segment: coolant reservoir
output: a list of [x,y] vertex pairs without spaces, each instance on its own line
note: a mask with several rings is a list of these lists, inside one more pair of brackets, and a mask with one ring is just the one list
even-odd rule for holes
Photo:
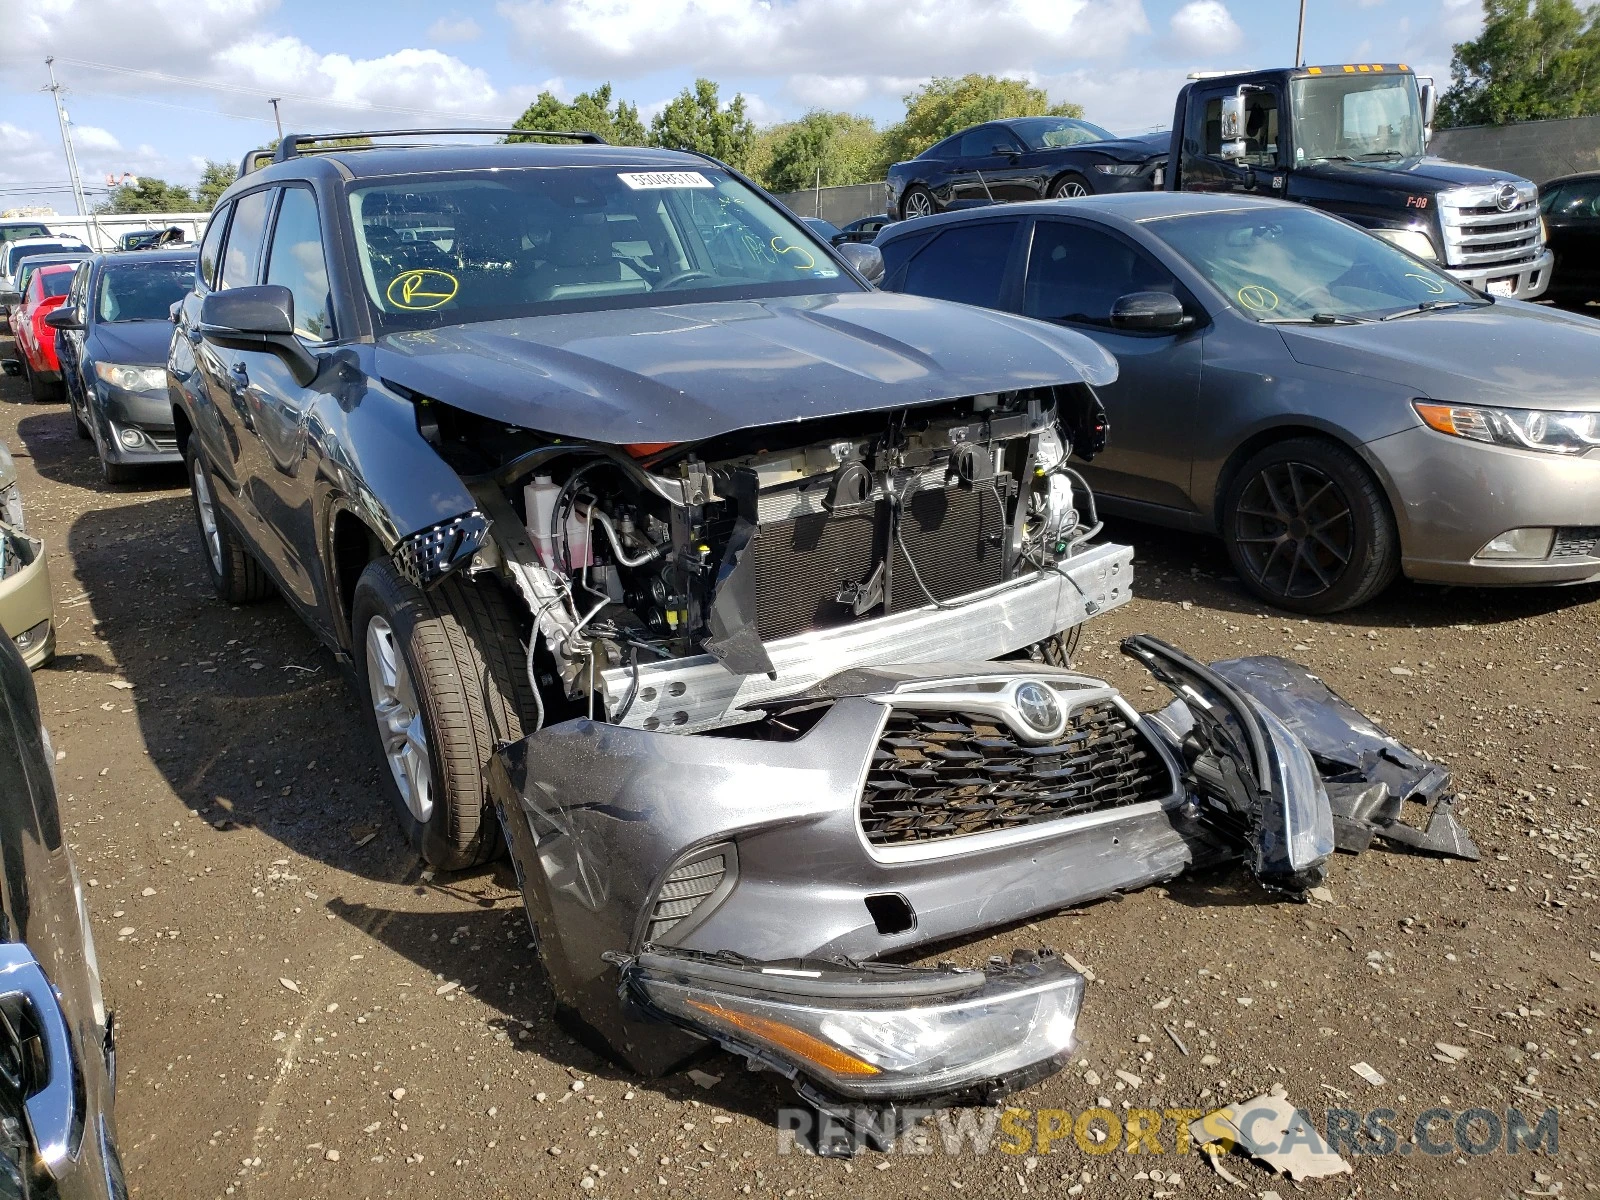
[[578,569],[592,564],[590,541],[590,526],[575,512],[569,512],[566,521],[566,562],[562,561],[561,549],[556,538],[552,536],[552,525],[561,488],[549,476],[537,476],[523,488],[529,537],[542,564],[551,569]]

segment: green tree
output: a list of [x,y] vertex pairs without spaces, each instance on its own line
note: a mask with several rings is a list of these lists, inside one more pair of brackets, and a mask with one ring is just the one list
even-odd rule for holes
[[822,186],[838,186],[879,180],[887,161],[882,158],[882,136],[870,118],[840,112],[812,111],[799,120],[762,131],[769,152],[763,162],[753,155],[752,170],[770,190],[782,192],[800,191],[817,186],[819,177]]
[[108,200],[97,206],[95,212],[103,214],[142,213],[169,213],[190,211],[194,206],[194,200],[188,188],[153,177],[142,177],[135,184],[119,186],[113,190]]
[[747,114],[743,95],[737,93],[725,107],[720,101],[718,84],[703,78],[697,79],[692,89],[686,88],[652,120],[650,132],[650,143],[661,148],[690,150],[706,153],[741,170],[748,166],[755,139],[755,126]]
[[1081,106],[1071,103],[1051,104],[1046,91],[1019,80],[970,73],[960,78],[937,77],[905,98],[906,118],[883,133],[885,163],[908,160],[948,135],[989,120],[1036,115],[1082,116]]
[[1573,117],[1600,113],[1600,7],[1581,8],[1571,0],[1484,0],[1484,28],[1477,39],[1455,45],[1451,68],[1452,84],[1441,98],[1437,122],[1442,127]]
[[[548,91],[543,91],[514,123],[514,128],[595,133],[613,145],[648,145],[649,136],[635,105],[618,99],[614,104],[611,84],[606,83],[593,91],[577,95],[569,105]],[[544,141],[549,139],[513,137],[510,141]]]
[[195,199],[199,208],[208,211],[214,207],[218,198],[237,178],[237,168],[230,164],[207,160],[195,192]]

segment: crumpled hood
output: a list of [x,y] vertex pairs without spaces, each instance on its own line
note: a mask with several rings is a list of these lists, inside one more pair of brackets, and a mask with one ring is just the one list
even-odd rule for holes
[[168,320],[141,320],[135,321],[98,323],[94,326],[90,354],[96,361],[135,366],[165,366],[174,326]]
[[1323,160],[1297,167],[1295,172],[1303,178],[1324,179],[1338,182],[1355,181],[1365,186],[1388,183],[1393,187],[1410,193],[1443,191],[1458,187],[1521,181],[1522,177],[1513,173],[1453,162],[1429,156],[1422,156],[1393,161],[1349,162]]
[[519,318],[388,335],[376,344],[376,371],[385,380],[485,417],[570,438],[607,443],[695,441],[741,429],[910,406],[979,393],[1082,382],[1101,387],[1117,378],[1116,360],[1083,335],[1007,314],[929,299],[874,291],[746,301],[726,301]]
[[1589,410],[1600,409],[1600,322],[1517,301],[1498,301],[1490,307],[1428,313],[1380,323],[1332,326],[1279,326],[1291,357],[1305,365],[1382,379],[1410,388],[1419,397],[1455,402]]

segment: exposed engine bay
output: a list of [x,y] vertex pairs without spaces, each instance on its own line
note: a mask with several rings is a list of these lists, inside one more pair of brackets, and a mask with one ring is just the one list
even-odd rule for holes
[[1087,459],[1105,443],[1105,417],[1088,386],[1068,385],[973,396],[923,407],[748,429],[691,445],[638,444],[613,447],[542,438],[438,405],[421,405],[423,434],[470,486],[481,512],[409,538],[412,570],[421,580],[463,565],[472,573],[498,568],[524,602],[540,637],[529,658],[539,692],[553,704],[622,724],[690,731],[757,718],[760,708],[695,704],[688,680],[662,677],[661,664],[710,659],[730,676],[760,676],[789,688],[771,649],[791,639],[925,610],[950,613],[973,597],[1051,570],[1080,553],[1099,528],[1091,492],[1067,461],[1074,450]]

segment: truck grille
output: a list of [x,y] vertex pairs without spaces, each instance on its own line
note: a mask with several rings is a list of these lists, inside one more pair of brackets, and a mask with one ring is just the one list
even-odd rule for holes
[[880,602],[859,614],[866,618],[926,606],[929,601],[910,564],[937,601],[944,602],[1004,581],[1005,508],[1010,496],[1010,479],[1001,477],[992,488],[928,487],[909,496],[902,513],[899,543],[890,546],[890,501],[881,500],[764,523],[756,543],[756,631],[767,641],[858,620],[854,607],[839,601],[842,591],[869,583],[886,554],[891,555],[888,609]]
[[1503,266],[1513,267],[1536,261],[1543,243],[1536,189],[1520,187],[1517,201],[1510,210],[1501,210],[1496,201],[1499,185],[1461,188],[1439,195],[1440,215],[1445,243],[1446,266],[1476,268]]
[[1051,745],[1028,746],[992,718],[958,713],[939,714],[894,708],[875,750],[859,804],[859,822],[870,845],[895,846],[984,833],[1166,798],[1174,786],[1165,761],[1115,704],[1106,700],[1074,712],[1063,735]]

